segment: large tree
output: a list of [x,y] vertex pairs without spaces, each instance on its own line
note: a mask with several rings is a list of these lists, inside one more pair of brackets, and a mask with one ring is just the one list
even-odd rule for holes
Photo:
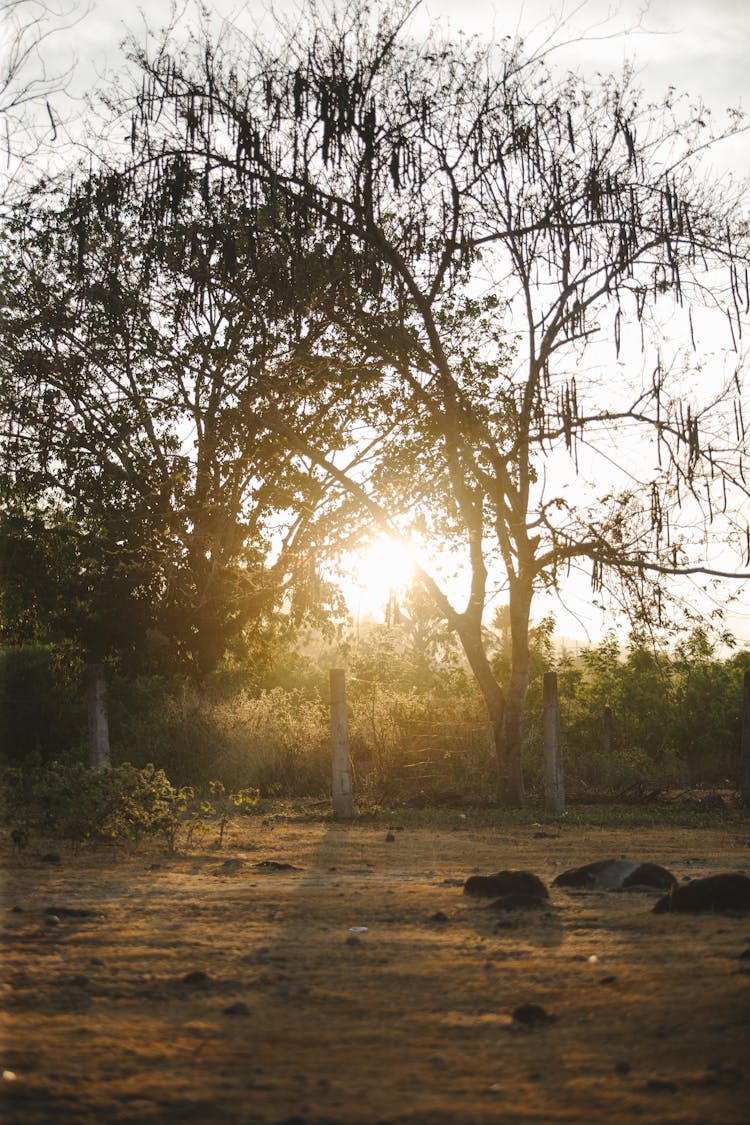
[[[277,365],[291,344],[319,331],[308,317],[304,330],[299,324],[282,236],[247,230],[240,201],[216,187],[208,191],[187,167],[168,184],[170,224],[150,222],[146,213],[154,199],[129,200],[119,179],[103,174],[83,176],[69,197],[53,199],[45,189],[40,206],[27,207],[6,232],[7,261],[2,276],[6,320],[0,343],[0,397],[4,421],[0,485],[7,516],[3,524],[6,629],[19,631],[23,599],[38,608],[25,622],[44,619],[53,631],[70,631],[96,660],[117,652],[137,668],[154,644],[167,646],[160,656],[202,678],[287,596],[294,615],[311,606],[315,574],[310,545],[326,530],[315,522],[327,475],[287,451],[256,406],[284,382]],[[297,386],[290,398],[302,412],[324,409],[324,394]],[[335,440],[339,423],[330,411],[317,436]],[[57,581],[53,581],[45,539],[60,547]]]
[[[500,801],[522,801],[521,722],[529,675],[529,622],[535,592],[558,587],[569,566],[588,564],[595,590],[608,586],[647,619],[664,613],[668,577],[721,570],[712,553],[717,540],[740,560],[748,530],[738,515],[746,498],[739,339],[747,310],[745,198],[729,182],[716,186],[698,159],[713,141],[702,109],[667,98],[657,106],[643,101],[628,75],[591,81],[550,70],[545,55],[528,55],[520,42],[501,47],[409,35],[407,8],[354,3],[325,12],[310,4],[284,42],[214,40],[207,30],[185,47],[163,42],[134,55],[143,80],[131,103],[118,101],[118,121],[129,120],[130,153],[121,157],[123,182],[149,200],[160,221],[170,212],[166,184],[178,184],[186,168],[238,193],[247,230],[263,229],[268,205],[283,212],[289,254],[303,269],[312,238],[323,246],[308,314],[326,317],[331,330],[289,353],[285,389],[312,384],[344,397],[366,390],[371,408],[342,429],[343,453],[318,439],[313,416],[286,408],[284,393],[264,397],[263,417],[292,451],[320,468],[375,526],[442,545],[460,558],[467,583],[463,603],[424,565],[421,578],[461,641],[485,700],[497,743]],[[492,575],[499,575],[509,604],[512,666],[507,681],[499,683],[485,647],[482,620]],[[723,367],[701,370],[701,331],[715,331],[714,310],[725,314],[732,353]],[[663,325],[681,316],[695,352],[671,346]]]

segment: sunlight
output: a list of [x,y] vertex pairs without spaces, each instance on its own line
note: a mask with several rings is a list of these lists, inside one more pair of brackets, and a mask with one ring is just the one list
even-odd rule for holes
[[376,540],[360,554],[354,557],[352,561],[350,592],[346,590],[345,595],[350,608],[358,617],[372,616],[380,619],[384,616],[386,607],[391,595],[401,596],[412,580],[416,561],[416,551],[407,544],[389,537],[383,537]]

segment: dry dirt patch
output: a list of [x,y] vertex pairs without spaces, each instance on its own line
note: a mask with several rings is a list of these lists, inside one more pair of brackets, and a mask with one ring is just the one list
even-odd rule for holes
[[[730,870],[750,872],[747,826],[712,830],[599,829],[475,828],[457,815],[455,827],[407,827],[387,840],[387,826],[251,819],[222,850],[175,856],[96,845],[76,853],[59,848],[61,863],[44,862],[40,854],[5,855],[2,1068],[3,1121],[20,1125],[99,1123],[349,1123],[635,1122],[745,1125],[750,1118],[750,960],[750,917],[653,915],[648,894],[552,890],[549,909],[497,914],[461,893],[467,875],[509,868],[532,869],[548,883],[565,867],[619,855],[663,863],[681,879]],[[520,1004],[539,1004],[553,1019],[529,1027],[512,1018]]]

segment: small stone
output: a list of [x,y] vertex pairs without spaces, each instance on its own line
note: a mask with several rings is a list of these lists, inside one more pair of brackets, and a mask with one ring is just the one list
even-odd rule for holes
[[89,979],[86,975],[82,974],[76,974],[71,978],[70,983],[75,986],[80,987],[86,987],[89,983]]
[[[742,952],[739,956],[739,960],[750,960],[750,947]],[[13,910],[18,909],[17,907]]]
[[389,831],[386,836],[385,838],[386,842],[395,842],[396,837],[393,831]]
[[210,983],[211,979],[209,975],[202,970],[193,970],[184,975],[181,979],[181,983],[192,985],[202,985]]
[[358,946],[362,945],[362,939],[358,935],[354,934],[349,934],[345,940],[345,944],[352,946]]
[[236,1016],[246,1016],[250,1014],[250,1009],[246,1003],[242,1001],[236,1001],[222,1010],[225,1015]]
[[629,1074],[633,1068],[628,1060],[618,1060],[614,1065],[614,1072],[619,1075],[622,1076]]
[[644,1088],[647,1092],[658,1093],[676,1093],[678,1090],[678,1085],[673,1081],[665,1079],[653,1078],[647,1081]]
[[445,923],[449,920],[447,915],[443,911],[439,910],[434,914],[432,915],[430,921],[438,923]]
[[61,925],[61,920],[59,916],[54,914],[45,914],[45,924],[52,927]]
[[61,856],[57,853],[47,853],[41,856],[41,862],[52,864],[59,864],[61,861]]
[[607,975],[599,979],[599,985],[610,985],[616,982],[617,979],[615,975]]
[[23,912],[23,908],[19,905],[15,905],[11,908],[11,912],[16,913],[21,913]]
[[235,871],[243,866],[243,860],[235,857],[226,859],[221,865],[220,870],[227,872]]
[[524,1003],[516,1008],[512,1014],[513,1021],[527,1027],[532,1027],[541,1026],[556,1021],[557,1017],[549,1013],[540,1005],[533,1003]]

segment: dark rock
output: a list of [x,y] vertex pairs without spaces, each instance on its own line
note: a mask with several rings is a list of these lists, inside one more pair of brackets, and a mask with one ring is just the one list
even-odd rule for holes
[[227,1015],[233,1016],[237,1015],[242,1016],[246,1016],[250,1014],[250,1010],[247,1004],[242,1001],[236,1001],[223,1009],[223,1013]]
[[438,910],[435,914],[432,915],[430,921],[438,923],[445,923],[449,920],[447,915],[442,911]]
[[556,1021],[557,1017],[547,1012],[547,1010],[540,1005],[533,1003],[524,1003],[516,1008],[512,1014],[514,1022],[527,1027],[533,1027],[542,1026]]
[[739,960],[750,960],[750,947],[742,952],[739,956]]
[[647,1092],[658,1093],[676,1093],[678,1090],[678,1085],[674,1081],[657,1078],[652,1078],[647,1081],[644,1088]]
[[354,934],[349,934],[345,940],[345,944],[352,946],[358,946],[362,945],[362,939],[358,935]]
[[605,859],[567,870],[556,877],[552,885],[572,888],[613,890],[620,889],[632,889],[640,887],[667,890],[675,885],[677,881],[671,873],[664,868],[654,863],[633,861],[622,859]]
[[538,831],[533,834],[534,839],[560,839],[560,834],[551,832],[542,831]]
[[547,900],[549,896],[547,888],[538,876],[529,871],[504,870],[490,876],[472,875],[464,882],[464,893],[472,896],[496,899],[511,896],[522,896],[539,900]]
[[11,908],[11,912],[16,913],[21,913],[23,912],[23,908],[19,905],[15,905]]
[[61,920],[59,916],[55,914],[46,914],[44,919],[47,926],[58,926],[61,924]]
[[292,864],[287,862],[272,860],[265,860],[257,862],[254,866],[257,868],[271,871],[294,870],[299,870],[299,868]]
[[181,979],[181,983],[191,985],[204,985],[211,982],[211,976],[202,970],[194,970],[185,974]]
[[41,862],[52,864],[59,864],[61,861],[61,856],[57,853],[47,853],[41,856]]
[[618,1060],[614,1065],[614,1072],[619,1075],[622,1076],[629,1074],[632,1069],[632,1065],[626,1060]]
[[548,900],[537,895],[519,892],[503,895],[488,905],[485,909],[493,911],[514,910],[537,910],[545,908],[548,904]]
[[657,913],[674,912],[696,913],[705,912],[727,911],[750,912],[750,878],[737,873],[723,873],[704,878],[693,880],[679,887],[674,887],[655,904],[653,911]]
[[396,837],[393,831],[389,831],[386,836],[385,838],[386,842],[395,842]]
[[79,987],[84,987],[88,986],[89,982],[88,976],[81,974],[75,974],[70,980],[70,984]]

